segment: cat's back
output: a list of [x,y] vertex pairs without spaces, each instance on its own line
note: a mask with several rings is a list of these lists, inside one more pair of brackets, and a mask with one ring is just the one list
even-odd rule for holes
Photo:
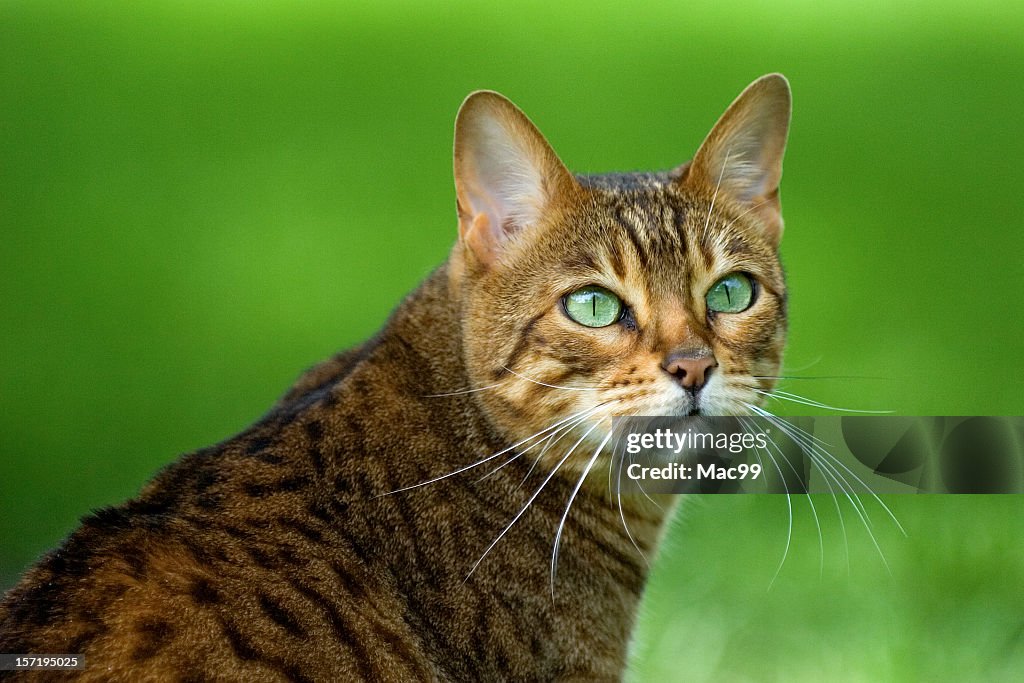
[[133,501],[89,514],[65,542],[31,570],[0,604],[0,653],[83,654],[88,668],[67,674],[94,680],[207,680],[221,677],[252,680],[436,679],[417,636],[410,630],[393,579],[381,567],[361,530],[348,524],[372,498],[373,480],[356,478],[344,463],[371,459],[389,444],[368,437],[372,421],[363,404],[398,405],[395,388],[380,380],[387,369],[367,360],[379,340],[340,355],[308,371],[262,421],[233,439],[189,455],[163,470]]

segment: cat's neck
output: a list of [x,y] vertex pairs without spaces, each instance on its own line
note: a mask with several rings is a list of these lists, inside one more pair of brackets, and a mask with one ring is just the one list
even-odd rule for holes
[[[465,661],[498,656],[513,660],[524,678],[553,678],[551,667],[565,664],[587,675],[616,677],[621,673],[631,627],[666,513],[628,504],[619,509],[594,490],[580,490],[567,510],[576,482],[508,449],[513,443],[490,424],[471,392],[463,361],[458,297],[450,285],[447,267],[441,267],[400,305],[378,337],[362,348],[345,373],[315,392],[323,408],[310,407],[328,427],[330,441],[339,447],[327,471],[337,503],[349,511],[341,522],[358,552],[373,567],[386,568],[408,598],[409,619],[421,622],[427,647],[450,659],[454,648]],[[482,652],[445,615],[453,613],[478,614],[469,631],[496,629],[498,619],[519,634],[506,653]],[[560,550],[555,563],[555,543],[560,534]]]

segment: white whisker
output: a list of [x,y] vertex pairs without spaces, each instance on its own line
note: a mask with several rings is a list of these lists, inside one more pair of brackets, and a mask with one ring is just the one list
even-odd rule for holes
[[759,208],[771,200],[763,200],[745,210],[723,228],[723,232],[729,228],[737,222],[737,221],[753,211]]
[[807,482],[804,482],[801,476],[771,436],[766,434],[768,441],[778,454],[782,458],[797,477],[805,486],[805,492],[811,509],[817,532],[819,543],[819,579],[823,578],[824,562],[824,550],[822,530],[820,523],[812,497],[807,487]]
[[486,386],[472,389],[461,390],[443,393],[424,395],[425,398],[436,397],[443,397],[467,394],[484,391],[495,388],[502,385],[504,381]]
[[[820,440],[799,427],[779,419],[766,411],[755,406],[747,406],[768,419],[793,440],[825,474],[830,470],[837,484],[841,486],[840,479],[845,480],[845,476],[833,465],[827,461],[830,460],[841,467],[862,485],[866,492],[870,494],[889,516],[903,535],[907,536],[906,531],[891,510],[867,484],[841,461],[826,450],[813,443],[811,439]],[[859,498],[846,492],[846,496],[860,518],[887,571],[891,574],[891,570],[884,554],[872,530],[871,519]],[[847,482],[850,492],[853,493],[853,487]],[[845,524],[843,528],[845,540]],[[847,564],[849,562],[847,549]]]
[[[795,424],[786,422],[769,412],[755,406],[748,406],[777,427],[796,444],[807,455],[821,468],[827,468],[840,477],[842,481],[846,483],[849,491],[847,497],[852,506],[856,508],[858,513],[868,526],[873,526],[866,509],[850,482],[837,470],[819,457],[815,457],[815,451],[827,452],[824,448],[817,446],[811,440],[816,438]],[[835,480],[840,483],[839,479]]]
[[812,454],[810,456],[813,463],[817,466],[830,493],[837,513],[844,541],[844,553],[847,575],[850,575],[850,557],[849,542],[844,518],[841,507],[838,500],[838,494],[832,484],[833,479],[843,495],[845,495],[853,505],[853,501],[850,495],[843,486],[843,482],[837,474],[830,471],[828,463],[824,463],[816,456]]
[[[547,443],[534,460],[526,474],[517,486],[515,490],[519,490],[528,480],[537,466],[549,449],[553,447],[567,435],[577,426],[583,422],[590,414],[584,416],[573,423],[570,429],[563,431],[560,428],[560,434],[555,438],[556,432],[554,432],[546,439]],[[604,405],[611,402],[606,402]]]
[[564,527],[574,500],[585,480],[598,458],[604,447],[611,438],[613,433],[610,429],[609,432],[598,446],[579,479],[570,497],[565,510],[558,527],[553,548],[551,566],[551,578],[550,576],[552,598],[554,598],[555,585],[555,581],[560,543]]
[[[818,451],[837,465],[841,467],[861,485],[875,500],[883,509],[892,520],[904,537],[907,537],[907,533],[902,525],[889,508],[869,486],[854,472],[841,461],[825,449],[818,447]],[[796,426],[790,423],[784,423],[809,437],[813,438],[813,436]],[[761,408],[762,412],[768,413]]]
[[[521,451],[514,453],[509,459],[492,469],[486,474],[477,479],[476,482],[484,480],[542,443],[546,444],[534,461],[534,467],[551,446],[578,425],[587,419],[590,413],[585,413],[571,422],[550,433],[546,439],[536,441],[527,448]],[[556,435],[559,437],[552,442],[552,440]],[[529,469],[532,473],[533,466]]]
[[704,226],[701,234],[706,237],[708,232],[708,228],[713,210],[716,202],[720,187],[731,153],[731,148],[728,148],[725,156],[716,185]]
[[[812,461],[817,465],[822,474],[823,479],[828,489],[838,516],[842,534],[844,540],[845,562],[848,576],[850,572],[850,555],[848,538],[844,519],[841,506],[839,505],[838,494],[832,484],[830,478],[835,478],[835,475],[830,473],[828,469],[821,467],[821,464],[816,458],[812,457]],[[837,485],[844,494],[847,493],[838,479],[835,479]],[[778,448],[777,444],[774,445]]]
[[870,414],[890,414],[894,412],[890,410],[865,410],[851,409],[833,406],[822,403],[780,390],[776,390],[773,392],[768,392],[755,388],[754,391],[767,397],[779,400],[784,400],[812,407],[851,413]]
[[617,497],[620,516],[624,529],[630,541],[649,569],[651,565],[645,553],[643,552],[634,538],[628,526],[624,513],[622,502],[621,486],[622,482],[622,469],[625,458],[620,456],[619,462],[619,466],[617,478]]
[[520,511],[499,534],[486,549],[470,570],[465,580],[467,581],[487,555],[497,544],[512,527],[525,513],[533,502],[572,454],[573,452],[599,424],[598,422],[588,429],[583,435],[569,450],[566,454],[552,470]]
[[[637,480],[637,485],[644,497],[653,504],[659,509],[663,509],[662,506],[649,495],[641,480]],[[631,464],[634,462],[631,455]]]
[[503,365],[500,367],[510,373],[527,381],[543,386],[556,389],[576,391],[600,391],[601,387],[568,387],[555,385],[536,380],[521,374]]
[[831,375],[809,376],[783,375],[751,375],[750,377],[754,379],[789,380],[832,380],[836,379],[849,380],[879,380],[890,381],[895,379],[891,377],[871,376],[845,375]]
[[[827,463],[820,456],[826,457],[842,467],[856,479],[890,516],[896,525],[906,537],[906,533],[902,526],[885,503],[854,473],[840,461],[829,453],[802,438],[788,428],[794,426],[755,406],[747,405],[774,424],[788,436],[815,462],[820,466]],[[871,525],[866,510],[854,503],[854,498],[847,494],[847,496],[861,520],[887,571],[891,574],[891,570],[886,558],[871,529]],[[830,466],[833,471],[837,472],[834,467]],[[819,457],[815,457],[816,451]]]
[[768,590],[770,591],[778,577],[788,556],[791,545],[793,526],[793,513],[791,497],[784,477],[782,471],[774,457],[765,448],[765,454],[769,457],[773,464],[783,485],[786,498],[788,516],[787,535],[783,555],[777,568],[769,584]]
[[812,361],[801,366],[797,368],[788,368],[783,371],[790,372],[802,372],[813,367],[818,364],[823,360],[823,356],[820,355]]
[[595,411],[608,401],[585,411],[582,411],[560,421],[500,451],[471,464],[423,482],[401,488],[375,496],[374,498],[390,495],[424,486],[458,474],[481,465],[515,449],[521,445],[549,432],[589,411]]
[[846,488],[849,492],[847,497],[851,504],[856,508],[868,527],[873,527],[874,523],[852,484],[845,475],[821,457],[821,453],[827,454],[827,449],[812,443],[811,439],[816,437],[794,424],[790,423],[781,424],[774,422],[778,426],[823,472],[831,472],[836,480],[837,484],[846,484]]

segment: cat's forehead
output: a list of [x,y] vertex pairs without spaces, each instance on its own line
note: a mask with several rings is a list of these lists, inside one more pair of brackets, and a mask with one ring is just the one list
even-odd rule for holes
[[588,175],[576,174],[576,179],[584,188],[606,192],[617,193],[627,193],[639,191],[661,191],[671,182],[669,171],[657,172],[609,173]]
[[665,174],[637,174],[600,176],[588,190],[590,201],[585,204],[579,217],[591,229],[582,231],[593,241],[595,229],[610,240],[595,240],[613,245],[621,245],[624,239],[641,258],[645,265],[654,268],[672,263],[700,251],[707,266],[717,256],[755,255],[760,258],[772,256],[776,250],[750,225],[753,219],[742,206],[735,206],[728,198],[702,195],[680,191]]
[[618,281],[670,296],[683,294],[699,282],[737,270],[750,272],[781,284],[781,270],[775,248],[753,230],[743,207],[734,205],[727,199],[681,191],[668,172],[579,176],[589,199],[556,229],[559,239],[549,240],[548,245],[558,244],[564,251],[562,261],[566,264],[592,265],[606,276],[601,282],[612,284]]

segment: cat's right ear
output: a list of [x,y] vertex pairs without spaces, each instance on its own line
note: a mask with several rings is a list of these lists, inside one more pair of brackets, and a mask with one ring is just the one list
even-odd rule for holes
[[576,192],[580,187],[532,122],[508,99],[493,91],[478,91],[469,95],[460,108],[456,119],[454,149],[454,175],[456,188],[460,238],[471,250],[477,260],[485,265],[493,264],[508,243],[520,233],[538,222],[547,210]]

